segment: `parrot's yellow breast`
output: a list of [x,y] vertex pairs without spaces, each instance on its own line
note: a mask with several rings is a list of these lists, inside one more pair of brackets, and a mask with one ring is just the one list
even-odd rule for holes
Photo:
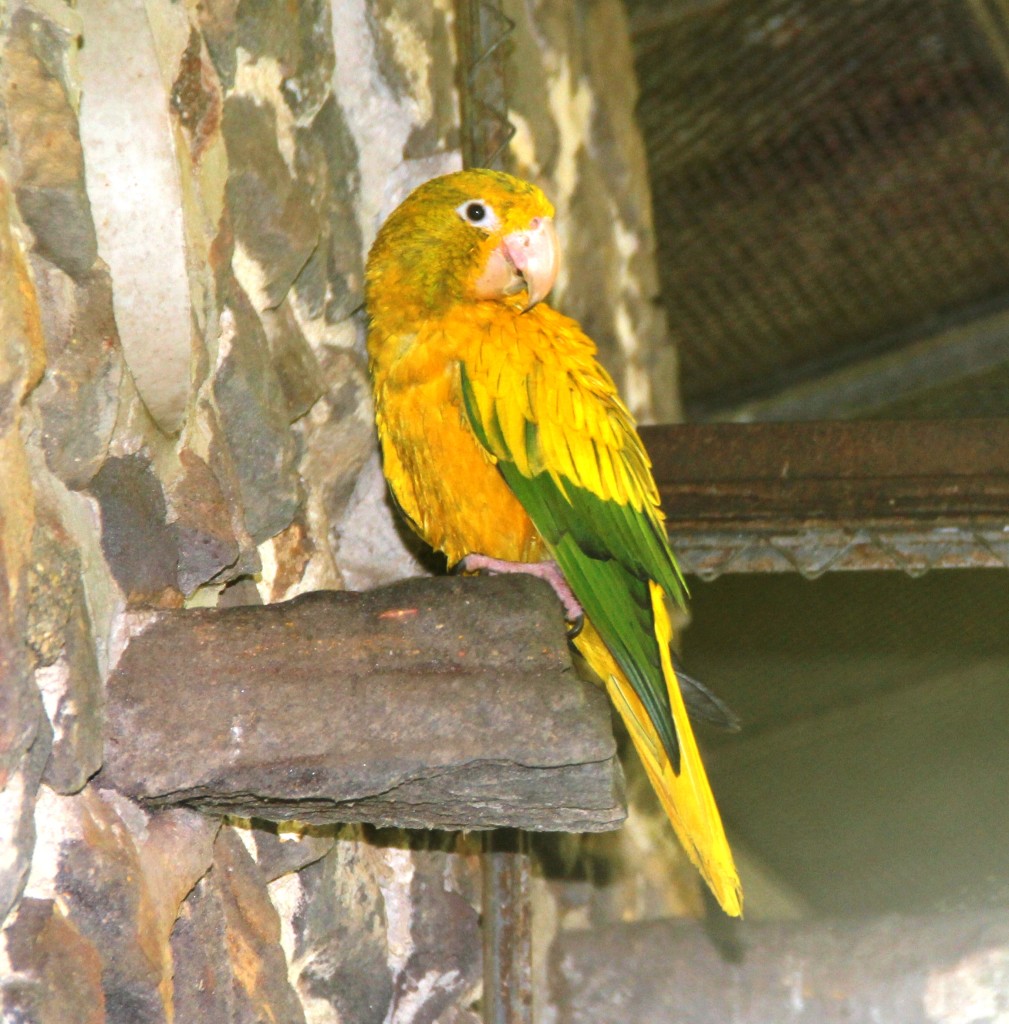
[[[375,384],[376,417],[385,472],[393,494],[415,530],[430,546],[445,553],[450,565],[475,552],[511,561],[536,561],[543,557],[543,546],[535,527],[465,420],[459,368],[465,364],[468,373],[481,372],[481,347],[501,340],[487,335],[491,327],[479,309],[461,310],[443,322],[421,324],[415,334],[392,337],[378,335],[374,327],[369,342],[372,373]],[[516,347],[515,358],[535,358],[527,349],[520,357],[521,339],[513,332],[504,332]],[[509,310],[500,311],[506,319],[516,316]]]

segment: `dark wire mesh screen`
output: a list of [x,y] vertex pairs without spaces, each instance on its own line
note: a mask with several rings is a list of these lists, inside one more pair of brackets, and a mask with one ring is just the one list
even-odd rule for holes
[[639,1],[630,5],[641,94],[639,111],[649,153],[664,297],[681,355],[683,392],[689,408],[702,413],[771,389],[856,356],[897,346],[945,318],[959,319],[1009,296],[1009,38],[1003,0],[733,0],[684,4],[678,17],[669,15],[670,6]]

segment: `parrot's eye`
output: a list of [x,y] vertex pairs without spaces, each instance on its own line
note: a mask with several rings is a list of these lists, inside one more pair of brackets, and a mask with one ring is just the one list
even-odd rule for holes
[[480,200],[467,200],[456,209],[456,213],[466,222],[483,230],[492,231],[498,227],[498,219],[493,209],[486,203]]

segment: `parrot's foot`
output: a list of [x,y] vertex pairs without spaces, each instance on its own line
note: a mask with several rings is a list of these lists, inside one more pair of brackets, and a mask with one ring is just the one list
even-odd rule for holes
[[548,582],[563,605],[566,619],[569,624],[568,638],[573,639],[581,632],[584,622],[584,612],[556,562],[546,561],[529,563],[515,562],[492,558],[481,554],[469,554],[460,560],[453,571],[473,572],[484,571],[492,573],[523,573],[535,576]]

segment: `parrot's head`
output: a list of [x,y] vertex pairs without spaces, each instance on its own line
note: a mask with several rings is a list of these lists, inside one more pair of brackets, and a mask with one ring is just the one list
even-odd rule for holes
[[472,169],[435,178],[416,188],[386,220],[369,253],[366,274],[368,307],[373,321],[382,316],[426,317],[439,315],[459,302],[500,302],[522,311],[530,308],[545,297],[554,284],[560,265],[559,247],[552,220],[554,209],[540,189],[507,174],[486,169]]

